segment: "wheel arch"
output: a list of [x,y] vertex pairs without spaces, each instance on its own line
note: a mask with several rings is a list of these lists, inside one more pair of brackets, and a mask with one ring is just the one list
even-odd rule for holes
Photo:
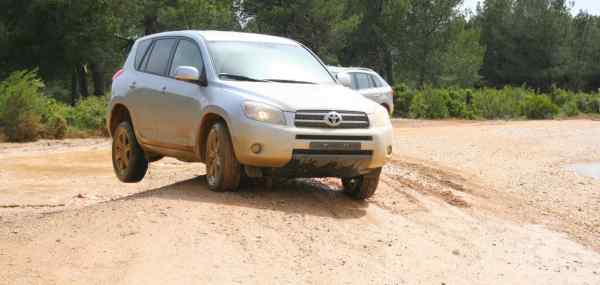
[[112,137],[114,134],[114,132],[120,123],[127,121],[131,124],[133,129],[133,123],[131,115],[128,108],[123,104],[119,103],[116,103],[112,108],[108,122],[108,127],[109,133]]
[[388,112],[388,114],[392,114],[392,113],[393,109],[392,111],[391,106],[388,105],[390,104],[385,103],[381,103],[380,105],[385,108]]
[[231,130],[228,118],[225,114],[224,110],[215,107],[213,108],[209,108],[204,114],[201,121],[197,131],[197,135],[196,139],[195,148],[196,155],[200,158],[200,161],[205,162],[206,140],[208,136],[211,126],[217,122],[223,122],[231,133]]

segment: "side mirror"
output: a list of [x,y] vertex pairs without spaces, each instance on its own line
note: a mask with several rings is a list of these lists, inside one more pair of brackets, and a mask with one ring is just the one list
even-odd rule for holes
[[345,72],[341,72],[336,75],[336,76],[339,83],[346,87],[351,88],[352,88],[352,80],[350,74]]
[[176,68],[175,73],[175,79],[178,80],[188,82],[198,83],[203,86],[206,86],[206,82],[205,77],[201,75],[199,71],[196,67],[188,66],[180,66]]

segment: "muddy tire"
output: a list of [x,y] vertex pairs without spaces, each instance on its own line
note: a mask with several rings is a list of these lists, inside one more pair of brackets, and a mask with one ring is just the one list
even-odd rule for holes
[[213,124],[207,137],[206,146],[206,177],[208,186],[210,190],[218,192],[233,191],[237,191],[240,184],[242,167],[235,156],[231,139],[227,126],[222,122],[218,122]]
[[345,193],[353,199],[358,200],[364,200],[372,197],[375,193],[378,186],[379,180],[381,173],[381,168],[377,169],[368,174],[352,178],[342,178],[343,189]]
[[119,124],[114,132],[112,147],[112,158],[114,171],[119,180],[125,183],[136,183],[141,181],[146,174],[148,167],[148,161],[136,138],[131,125],[129,122],[123,122]]

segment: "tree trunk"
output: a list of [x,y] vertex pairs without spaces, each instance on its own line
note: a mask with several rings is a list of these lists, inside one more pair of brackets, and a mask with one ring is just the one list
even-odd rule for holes
[[385,49],[384,59],[385,71],[389,85],[394,86],[395,83],[394,76],[393,60],[391,52],[389,48]]
[[88,97],[89,95],[87,77],[86,71],[84,65],[79,65],[77,74],[78,74],[79,87],[81,96],[84,98]]
[[105,66],[101,63],[92,63],[91,66],[93,85],[94,83],[94,95],[97,96],[103,96],[105,93],[104,67]]
[[78,67],[75,67],[72,72],[71,81],[71,102],[70,102],[72,106],[76,106],[75,105],[80,94],[79,93],[78,74]]
[[154,14],[155,15],[145,15],[143,20],[144,28],[144,34],[147,35],[158,33],[159,29],[158,28],[158,16]]

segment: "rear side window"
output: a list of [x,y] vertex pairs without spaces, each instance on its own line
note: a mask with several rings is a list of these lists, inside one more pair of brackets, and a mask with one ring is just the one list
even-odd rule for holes
[[146,40],[139,42],[136,50],[135,61],[135,69],[138,70],[140,69],[140,65],[151,43],[151,40]]
[[203,71],[203,63],[201,53],[199,49],[196,44],[188,40],[181,40],[178,45],[173,59],[172,64],[169,75],[174,78],[176,68],[182,66],[189,66],[196,67],[201,74]]
[[370,77],[370,75],[363,73],[355,73],[356,83],[359,90],[372,88],[373,86],[373,82]]
[[170,58],[171,52],[176,41],[176,39],[160,39],[155,42],[151,51],[150,56],[145,65],[144,71],[155,74],[160,75],[164,75],[167,71],[168,66]]
[[373,86],[378,88],[383,86],[382,82],[375,76],[373,75],[369,75],[369,76],[371,79],[373,83]]

